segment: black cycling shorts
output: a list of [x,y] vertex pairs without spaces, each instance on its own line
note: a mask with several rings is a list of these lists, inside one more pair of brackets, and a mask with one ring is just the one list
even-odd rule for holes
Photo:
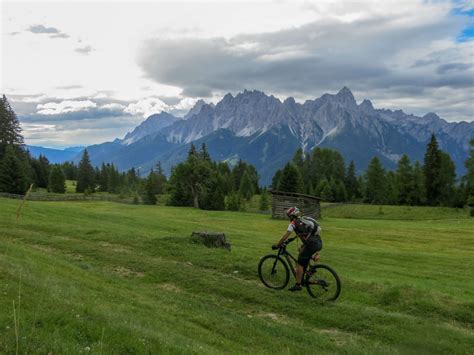
[[310,237],[304,244],[302,249],[299,254],[298,259],[298,264],[304,267],[306,267],[308,264],[311,258],[314,253],[321,250],[322,248],[322,241],[320,238]]

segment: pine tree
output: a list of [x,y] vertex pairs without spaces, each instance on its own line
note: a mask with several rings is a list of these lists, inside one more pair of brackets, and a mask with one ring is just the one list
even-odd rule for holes
[[358,197],[366,199],[366,192],[367,188],[365,187],[367,186],[365,178],[363,175],[359,175],[357,179],[358,183]]
[[60,166],[55,164],[51,170],[49,178],[48,191],[55,193],[65,193],[66,191],[66,181],[65,176]]
[[187,206],[189,202],[189,196],[191,196],[192,205],[196,208],[200,208],[200,200],[206,199],[210,188],[211,176],[213,172],[213,164],[206,160],[201,159],[199,155],[195,151],[194,145],[191,145],[190,151],[188,153],[188,157],[186,161],[177,165],[172,171],[170,181],[171,189],[170,204]]
[[382,204],[386,202],[386,197],[387,191],[385,171],[382,166],[378,157],[374,157],[370,162],[366,172],[366,201],[370,203],[377,204]]
[[292,159],[293,164],[299,169],[300,169],[303,167],[304,161],[304,155],[303,150],[304,149],[300,148],[294,153],[294,155]]
[[275,191],[278,190],[279,184],[281,179],[282,171],[283,170],[277,170],[274,175],[272,179],[271,188],[271,189]]
[[239,191],[242,197],[247,200],[250,200],[254,193],[252,183],[249,176],[247,172],[245,172],[241,179],[241,181]]
[[358,183],[356,174],[354,161],[351,161],[348,168],[345,177],[345,181],[344,179],[347,195],[348,200],[353,200],[358,197]]
[[334,190],[329,181],[325,179],[324,179],[320,181],[319,187],[320,193],[320,197],[325,201],[331,202],[334,201]]
[[118,193],[120,189],[120,174],[114,164],[112,164],[108,167],[107,174],[107,191],[111,193]]
[[340,153],[334,150],[327,148],[319,148],[319,147],[314,150],[312,154],[311,169],[311,180],[318,184],[320,180],[324,178],[329,181],[332,177],[336,181],[340,180],[344,181],[345,177],[345,164],[344,159]]
[[209,162],[211,162],[211,158],[207,150],[206,144],[203,142],[200,149],[199,154],[200,158]]
[[398,191],[398,195],[397,202],[403,205],[409,205],[413,203],[411,199],[412,194],[414,187],[413,169],[410,163],[409,157],[405,153],[399,161],[398,160],[396,175],[396,185]]
[[89,156],[87,150],[85,149],[81,160],[79,164],[78,171],[78,178],[76,188],[76,192],[80,193],[87,192],[95,192],[95,171],[90,162]]
[[214,177],[214,180],[210,189],[200,196],[200,208],[207,210],[225,210],[225,197],[222,191],[221,187],[221,183],[219,178]]
[[471,200],[474,206],[474,139],[470,139],[470,153],[468,158],[465,162],[465,166],[467,170],[466,174],[463,178],[465,185],[465,195],[466,203],[471,203]]
[[133,167],[127,171],[125,175],[125,183],[128,187],[130,192],[137,192],[140,180],[140,179],[136,172],[134,168]]
[[25,167],[23,162],[18,158],[16,150],[14,146],[9,145],[5,147],[5,152],[3,156],[0,160],[0,192],[6,192],[16,194],[24,194],[28,186],[28,180],[27,176],[25,172]]
[[311,154],[306,154],[304,158],[303,165],[301,169],[300,169],[306,194],[310,195],[314,195],[313,182],[311,176]]
[[21,133],[21,127],[19,122],[15,113],[11,107],[5,95],[0,99],[0,160],[5,153],[7,146],[13,146],[18,148],[22,147],[23,143],[23,137]]
[[343,202],[347,200],[347,192],[344,183],[341,181],[335,181],[333,186],[334,196],[334,200],[338,202]]
[[108,186],[108,170],[110,165],[107,162],[107,166],[105,163],[102,163],[97,181],[97,182],[99,186],[99,191],[104,192],[105,192],[109,191]]
[[154,172],[152,168],[145,182],[143,200],[144,204],[152,205],[156,205],[157,201],[156,195],[157,183],[157,176]]
[[219,162],[217,165],[217,172],[222,179],[221,182],[221,187],[224,195],[228,195],[233,189],[233,181],[231,175],[231,171],[227,162]]
[[6,192],[21,194],[25,192],[28,186],[33,182],[36,175],[31,166],[31,157],[28,151],[24,150],[23,145],[23,137],[21,133],[21,127],[16,115],[4,94],[0,101],[0,166],[3,168],[0,172],[0,189]]
[[49,162],[49,161],[46,156],[40,155],[38,159],[39,165],[39,171],[41,175],[41,186],[39,185],[37,186],[42,187],[47,187],[51,168]]
[[440,191],[439,200],[441,204],[448,206],[452,205],[454,203],[455,193],[455,182],[456,176],[454,163],[448,154],[440,150],[440,162],[441,162],[438,179],[439,181],[439,187]]
[[167,183],[167,179],[163,169],[161,165],[161,162],[158,162],[156,166],[156,172],[155,172],[157,176],[157,188],[156,192],[157,194],[161,194],[165,193]]
[[172,168],[169,183],[169,190],[170,194],[169,205],[176,206],[193,206],[193,196],[186,180],[187,175],[190,169],[189,164],[184,162]]
[[440,175],[441,163],[441,152],[438,147],[438,143],[434,134],[432,134],[431,138],[426,150],[424,158],[424,167],[423,167],[425,183],[427,203],[431,205],[437,205],[440,203],[441,195]]
[[389,171],[386,175],[386,192],[385,203],[394,205],[398,204],[398,200],[399,192],[397,184],[397,180],[396,175],[393,171]]
[[424,176],[423,169],[417,160],[413,169],[413,188],[410,194],[409,199],[412,205],[424,205],[426,202],[426,191],[424,181]]
[[188,160],[191,157],[198,157],[199,155],[194,144],[192,143],[191,142],[190,150],[188,152]]
[[284,168],[282,172],[278,187],[278,191],[302,193],[303,189],[303,184],[301,175],[297,168],[291,163],[287,163]]

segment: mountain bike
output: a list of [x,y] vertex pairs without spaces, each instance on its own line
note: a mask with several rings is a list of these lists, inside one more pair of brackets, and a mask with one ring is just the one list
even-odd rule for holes
[[[296,280],[296,272],[295,267],[297,260],[286,248],[288,244],[295,240],[298,237],[294,237],[288,239],[281,244],[277,255],[271,254],[264,256],[260,261],[258,267],[259,278],[265,286],[272,289],[281,290],[287,286],[290,278],[290,269]],[[335,270],[326,265],[320,264],[315,264],[310,262],[303,275],[302,286],[305,286],[310,296],[326,301],[333,301],[337,299],[341,291],[341,282]]]

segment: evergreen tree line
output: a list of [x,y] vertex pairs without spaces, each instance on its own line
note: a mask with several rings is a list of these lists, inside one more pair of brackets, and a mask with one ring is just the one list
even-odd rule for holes
[[60,165],[63,170],[67,179],[76,180],[76,192],[88,194],[96,192],[106,192],[123,196],[134,196],[134,202],[138,204],[140,195],[145,204],[157,204],[156,195],[164,193],[166,188],[167,180],[159,162],[154,169],[151,169],[149,175],[145,178],[141,178],[139,172],[134,167],[125,172],[119,172],[118,168],[113,164],[107,163],[102,163],[101,167],[93,167],[91,163],[87,150],[84,150],[81,160],[77,166],[71,162],[67,162]]
[[7,192],[17,194],[24,194],[30,185],[35,180],[32,159],[28,152],[24,148],[24,143],[20,125],[16,115],[10,105],[4,94],[0,100],[0,192]]
[[198,151],[192,143],[186,160],[172,168],[171,175],[168,184],[168,191],[170,195],[169,204],[176,206],[194,206],[192,207],[213,210],[241,210],[242,200],[248,200],[255,194],[260,192],[258,183],[259,177],[256,168],[240,159],[232,169],[227,162],[216,162],[211,159],[204,143]]
[[433,133],[426,149],[423,166],[417,161],[412,163],[407,155],[403,155],[399,160],[395,171],[386,171],[378,158],[374,157],[370,162],[365,172],[357,177],[355,164],[352,160],[347,168],[341,154],[334,150],[326,148],[317,148],[305,155],[301,148],[296,151],[292,160],[286,164],[284,168],[276,172],[272,180],[272,189],[276,190],[301,193],[317,196],[327,201],[341,202],[354,201],[376,204],[422,205],[462,207],[466,205],[474,205],[474,140],[470,141],[471,146],[469,158],[465,162],[468,174],[456,181],[455,166],[449,155],[441,150]]

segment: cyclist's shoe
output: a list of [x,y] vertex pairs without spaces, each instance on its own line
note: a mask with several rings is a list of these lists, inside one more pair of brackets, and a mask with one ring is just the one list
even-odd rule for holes
[[288,289],[288,290],[293,292],[294,291],[301,291],[302,289],[302,288],[301,284],[295,284],[295,285]]

